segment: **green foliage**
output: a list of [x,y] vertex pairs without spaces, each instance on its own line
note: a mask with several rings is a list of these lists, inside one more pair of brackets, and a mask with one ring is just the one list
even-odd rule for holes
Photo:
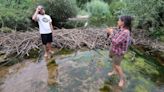
[[76,2],[75,0],[0,0],[1,4],[0,5],[0,27],[7,27],[18,30],[26,30],[31,27],[33,27],[35,26],[31,19],[31,17],[35,10],[36,6],[41,4],[45,6],[46,12],[48,14],[52,17],[53,21],[55,24],[61,22],[65,21],[69,18],[71,17],[75,17],[77,13],[77,9]]
[[90,24],[93,25],[97,26],[108,25],[109,20],[111,16],[110,15],[109,8],[108,4],[103,1],[98,0],[94,0],[86,4],[86,9],[88,13],[89,11],[90,15]]
[[110,10],[113,16],[120,16],[123,8],[125,8],[125,3],[120,1],[114,1],[109,4],[110,8]]
[[164,27],[159,27],[161,28],[156,28],[156,30],[155,32],[153,28],[148,30],[152,31],[149,33],[151,37],[158,38],[159,40],[164,42]]
[[91,1],[92,0],[76,0],[78,7],[83,8],[84,8],[85,4]]
[[32,0],[0,0],[1,4],[0,5],[7,8],[12,8],[17,9],[15,8],[20,9],[25,9],[29,8],[29,5],[30,7],[33,3]]
[[149,92],[147,89],[147,87],[146,89],[144,85],[138,85],[135,87],[135,91],[133,92]]
[[1,29],[0,27],[0,32],[6,33],[10,33],[14,31],[14,30],[7,27],[2,27]]
[[92,15],[90,16],[96,16],[100,17],[105,15],[109,13],[109,8],[108,4],[102,1],[98,0],[94,0],[94,1],[89,2],[91,3],[87,3],[86,7],[88,12]]
[[157,28],[163,26],[164,26],[164,1],[162,0],[124,0],[124,1],[126,4],[126,8],[123,9],[124,12],[122,12],[124,16],[126,14],[135,16],[135,19],[138,27],[147,29],[152,28],[150,27]]
[[82,10],[80,8],[78,14],[81,15],[89,15],[89,14],[86,10]]
[[40,2],[40,4],[41,4],[45,7],[46,11],[46,13],[50,15],[54,21],[55,22],[61,22],[65,21],[69,18],[74,17],[77,15],[77,9],[76,2],[73,0],[47,0],[45,1],[46,0]]
[[[145,58],[137,57],[136,60],[135,64],[134,62],[135,67],[137,67],[137,68],[142,70],[139,72],[150,74],[150,75],[154,74],[158,75],[159,73],[154,67],[154,66],[144,63],[142,63],[147,61],[143,59]],[[143,70],[143,68],[144,68],[144,69]]]
[[[64,26],[71,26],[71,27],[77,23],[76,21],[71,23],[72,22],[68,21],[66,20],[71,17],[76,17],[77,13],[81,15],[86,15],[90,14],[89,24],[96,26],[104,26],[108,25],[109,26],[113,26],[120,15],[131,15],[135,17],[135,22],[134,22],[136,27],[141,28],[148,29],[150,34],[150,36],[157,37],[163,40],[163,36],[164,16],[164,1],[162,0],[0,0],[0,27],[7,27],[18,30],[25,30],[29,28],[29,27],[33,27],[33,22],[31,21],[31,17],[35,10],[36,6],[40,4],[44,5],[46,9],[46,13],[50,15],[52,18],[54,23],[52,24],[59,24],[65,22]],[[79,25],[84,24],[80,22],[77,24]]]
[[71,29],[69,28],[74,28],[83,27],[87,21],[85,20],[68,20],[68,21],[64,23],[63,27],[66,28]]
[[[102,1],[109,3],[113,2],[113,0],[104,0]],[[118,0],[114,0],[115,1],[120,1]]]
[[29,55],[25,55],[24,58],[27,59],[33,59],[31,58],[35,59],[39,57],[39,49],[31,49],[28,54]]
[[[155,59],[150,58],[150,55],[149,57],[144,55],[138,55],[138,53],[135,54],[135,57],[132,56],[134,56],[133,54],[136,52],[132,52],[134,53],[132,54],[133,53],[129,51],[125,56],[122,64],[123,69],[126,70],[126,73],[132,75],[134,75],[138,80],[138,77],[145,76],[143,77],[148,76],[152,79],[150,80],[155,82],[156,81],[158,76],[162,76],[160,75],[163,74],[162,68],[163,69],[160,65],[154,63],[158,61],[154,61]],[[138,88],[136,89],[134,89],[138,92],[139,92]],[[132,57],[133,57],[134,60],[132,60]],[[147,59],[148,58],[150,59]]]
[[31,12],[30,14],[31,10],[30,12],[29,7],[31,7],[33,3],[32,2],[31,0],[0,0],[1,4],[0,5],[0,27],[6,27],[16,30],[27,30],[30,26],[31,28],[32,23],[31,22]]
[[30,19],[28,11],[20,10],[22,9],[18,9],[6,8],[4,7],[0,9],[0,13],[1,11],[0,16],[0,27],[7,27],[18,30],[24,30],[28,29],[29,26],[30,28],[31,24],[31,19]]

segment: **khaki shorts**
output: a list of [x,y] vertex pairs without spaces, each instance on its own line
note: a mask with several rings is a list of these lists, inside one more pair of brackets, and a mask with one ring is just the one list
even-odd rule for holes
[[112,63],[116,65],[120,65],[123,58],[123,55],[117,55],[115,54],[111,51],[110,50],[109,57],[112,58]]

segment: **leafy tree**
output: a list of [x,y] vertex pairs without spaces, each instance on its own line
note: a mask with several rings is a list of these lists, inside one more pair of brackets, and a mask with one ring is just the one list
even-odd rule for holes
[[90,23],[96,26],[108,25],[108,24],[110,20],[110,16],[109,5],[103,1],[98,0],[94,0],[90,2],[89,1],[86,5],[86,9],[88,13],[89,12],[91,17],[90,18]]
[[62,26],[62,23],[67,21],[68,18],[75,17],[77,14],[77,8],[75,0],[45,0],[47,1],[43,0],[45,1],[39,0],[41,1],[37,4],[40,4],[44,6],[46,10],[46,14],[47,12],[52,18],[54,23],[52,23],[59,27]]
[[83,8],[84,8],[85,4],[91,1],[92,0],[76,0],[78,7]]
[[136,19],[138,23],[138,27],[145,28],[149,28],[151,27],[156,28],[160,27],[164,25],[164,1],[162,0],[124,0],[122,1],[126,3],[126,8],[122,10],[124,11],[123,14],[126,15],[124,14],[129,14],[133,16],[135,16],[135,21]]
[[59,22],[63,22],[67,20],[68,18],[76,16],[77,12],[77,8],[75,0],[0,0],[1,4],[0,2],[0,27],[7,27],[18,30],[25,30],[31,27],[33,27],[34,22],[32,22],[31,17],[35,10],[36,6],[40,4],[44,5],[47,13],[52,17],[54,24],[56,24],[58,26]]

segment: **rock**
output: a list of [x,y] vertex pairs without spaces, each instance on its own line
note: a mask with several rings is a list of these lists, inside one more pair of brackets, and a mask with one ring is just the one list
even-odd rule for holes
[[2,63],[6,61],[4,57],[4,55],[0,55],[0,63]]
[[48,73],[46,65],[47,64],[43,61],[42,61],[38,63],[33,63],[31,62],[30,64],[26,64],[26,66],[22,69],[17,72],[17,73],[10,75],[8,75],[3,85],[2,84],[3,88],[1,91],[2,92],[47,92],[48,88],[47,87]]

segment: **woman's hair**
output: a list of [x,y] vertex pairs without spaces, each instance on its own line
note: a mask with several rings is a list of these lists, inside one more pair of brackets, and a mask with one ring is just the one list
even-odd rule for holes
[[128,31],[131,31],[132,27],[132,22],[133,18],[130,16],[122,16],[121,15],[120,20],[124,22],[124,27],[130,30]]

